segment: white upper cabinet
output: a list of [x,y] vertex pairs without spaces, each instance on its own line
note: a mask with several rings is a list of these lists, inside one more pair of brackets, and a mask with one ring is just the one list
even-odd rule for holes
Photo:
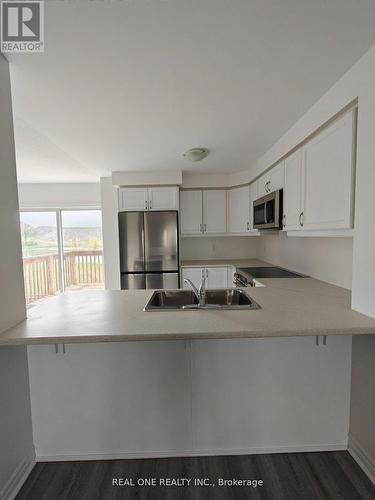
[[248,185],[243,187],[228,190],[228,233],[245,233],[250,231],[250,190]]
[[119,211],[140,211],[148,209],[148,187],[143,187],[131,188],[119,188]]
[[254,232],[258,232],[258,230],[253,228],[253,222],[254,224],[253,217],[253,202],[259,198],[258,190],[258,186],[257,182],[253,182],[250,186],[250,230]]
[[269,193],[268,188],[269,176],[268,172],[264,174],[256,181],[258,193],[258,196],[259,198],[264,196]]
[[198,234],[202,232],[202,224],[203,226],[202,214],[203,204],[202,191],[189,190],[180,192],[180,214],[181,234]]
[[344,229],[353,227],[354,157],[354,113],[350,112],[338,120],[314,138],[302,148],[303,156],[302,180],[303,184],[302,195],[302,207],[301,226],[305,229]]
[[270,192],[276,191],[284,188],[284,161],[283,161],[277,165],[270,170],[269,173],[269,181],[268,188]]
[[148,190],[148,197],[149,203],[148,210],[177,210],[179,205],[179,191],[177,187],[150,187]]
[[134,211],[157,210],[178,210],[178,193],[179,191],[177,186],[172,186],[170,187],[127,187],[119,189],[119,211]]
[[217,234],[226,232],[227,226],[226,190],[207,190],[203,192],[203,232],[209,234]]
[[284,162],[281,162],[270,170],[264,174],[259,178],[257,182],[258,188],[258,197],[262,197],[271,192],[285,188],[284,187]]
[[295,230],[300,228],[300,218],[302,211],[302,150],[300,149],[290,156],[285,161],[285,185],[283,195],[283,207],[284,213],[283,226],[285,230]]
[[226,233],[227,220],[226,190],[206,190],[202,191],[189,190],[180,192],[180,204],[181,234],[221,234]]

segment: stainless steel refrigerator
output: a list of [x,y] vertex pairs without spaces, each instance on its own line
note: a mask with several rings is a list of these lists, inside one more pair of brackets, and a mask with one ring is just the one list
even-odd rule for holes
[[178,213],[174,211],[151,211],[149,212],[119,212],[119,221],[120,259],[121,283],[121,289],[128,289],[179,288],[179,256],[178,233]]

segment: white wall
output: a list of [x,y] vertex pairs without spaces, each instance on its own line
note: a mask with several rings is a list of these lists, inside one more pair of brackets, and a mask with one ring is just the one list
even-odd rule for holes
[[20,183],[18,186],[19,194],[19,203],[21,208],[73,208],[77,207],[94,208],[100,207],[101,202],[100,197],[100,184],[99,183],[30,183],[24,184]]
[[252,339],[193,341],[134,342],[68,345],[65,353],[55,354],[53,346],[32,346],[28,348],[34,436],[37,456],[40,460],[162,456],[166,455],[256,453],[346,449],[349,423],[351,337],[329,337],[327,345],[316,346],[315,337],[270,339]]
[[248,259],[256,257],[256,243],[257,237],[240,237],[185,237],[180,239],[180,254],[181,260],[208,259]]
[[367,471],[375,484],[375,433],[374,429],[375,417],[374,385],[375,379],[374,375],[375,351],[375,341],[374,337],[363,336],[357,337],[353,340],[352,360],[351,399],[350,426],[349,448],[355,452],[363,465],[367,468]]
[[117,196],[118,192],[117,188],[113,186],[111,177],[100,179],[101,191],[102,221],[103,243],[103,247],[105,278],[105,289],[119,290],[121,288],[120,281],[120,268],[119,245],[118,220],[118,203]]
[[[23,282],[21,248],[19,224],[14,143],[8,62],[0,54],[0,235],[0,271],[1,281],[5,288],[0,295],[0,333],[23,320],[26,314]],[[32,463],[34,454],[31,427],[30,404],[27,362],[25,347],[1,347],[0,353],[0,498],[9,498],[14,492],[17,484]]]
[[295,237],[287,236],[281,231],[278,235],[269,235],[261,236],[256,239],[257,247],[257,258],[290,269],[344,288],[351,289],[352,277],[353,238],[333,238]]

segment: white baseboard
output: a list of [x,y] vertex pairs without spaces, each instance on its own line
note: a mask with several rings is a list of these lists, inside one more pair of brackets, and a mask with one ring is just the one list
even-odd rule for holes
[[144,458],[158,458],[181,457],[204,456],[242,455],[263,454],[286,453],[316,452],[329,451],[339,451],[347,449],[347,442],[341,443],[314,445],[306,445],[267,447],[240,448],[232,449],[206,449],[188,450],[142,451],[104,453],[69,455],[37,455],[36,460],[38,462],[73,461],[135,459]]
[[352,435],[349,435],[348,450],[350,454],[373,483],[375,485],[375,459],[369,456],[365,450]]
[[25,482],[33,468],[35,464],[35,455],[33,450],[29,455],[24,458],[19,465],[15,470],[3,488],[0,492],[0,499],[5,500],[13,500],[16,496]]

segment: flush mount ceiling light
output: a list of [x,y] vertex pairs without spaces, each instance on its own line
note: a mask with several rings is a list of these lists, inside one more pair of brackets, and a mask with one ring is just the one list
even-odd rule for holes
[[200,161],[205,158],[209,154],[209,150],[205,148],[192,148],[184,153],[183,156],[187,159],[194,162],[199,161]]

